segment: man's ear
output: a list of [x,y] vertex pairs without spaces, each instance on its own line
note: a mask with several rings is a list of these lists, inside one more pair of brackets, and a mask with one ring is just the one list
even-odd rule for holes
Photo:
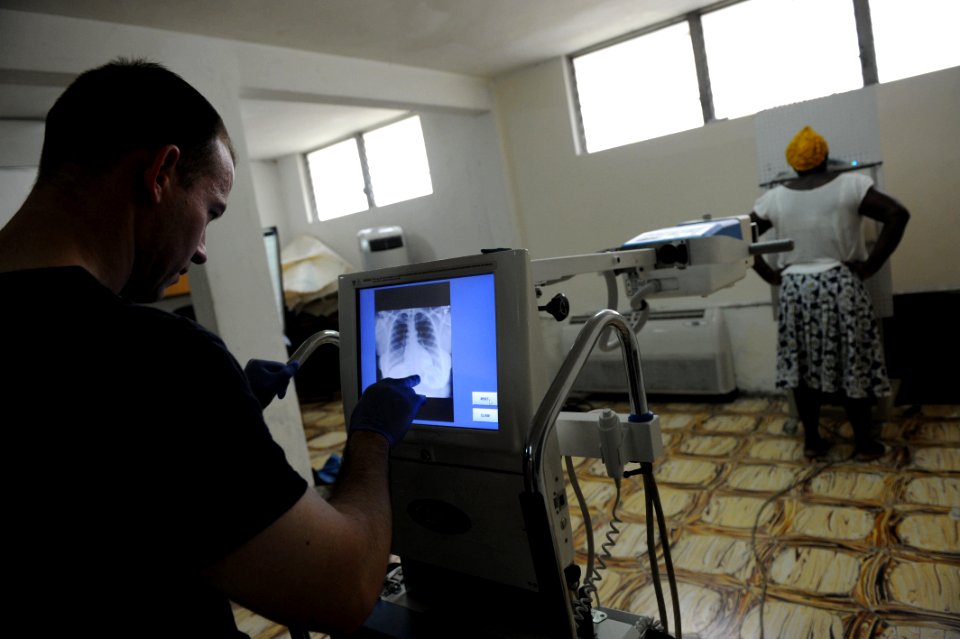
[[169,188],[174,177],[174,172],[180,157],[180,151],[177,146],[172,144],[163,146],[151,155],[150,162],[144,175],[145,185],[151,201],[158,204],[165,193]]

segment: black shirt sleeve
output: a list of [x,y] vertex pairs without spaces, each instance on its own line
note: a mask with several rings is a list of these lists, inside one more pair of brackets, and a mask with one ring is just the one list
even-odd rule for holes
[[170,393],[144,425],[154,432],[152,469],[145,469],[150,475],[144,486],[166,520],[158,523],[193,566],[204,567],[224,557],[274,522],[302,496],[308,484],[289,464],[281,447],[273,440],[241,368],[220,339],[184,318],[163,318],[177,325],[176,330],[159,332],[167,337],[150,344],[146,361],[158,362],[156,369],[147,373],[148,387],[165,384]]

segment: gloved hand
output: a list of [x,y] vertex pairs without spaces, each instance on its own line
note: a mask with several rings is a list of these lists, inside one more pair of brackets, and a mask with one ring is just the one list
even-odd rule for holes
[[285,395],[290,380],[299,368],[299,362],[294,361],[287,364],[280,362],[257,359],[250,359],[246,365],[244,371],[250,386],[261,407],[265,408],[275,396],[282,399]]
[[401,379],[386,378],[368,387],[353,410],[349,424],[348,433],[364,430],[376,432],[384,436],[391,448],[401,440],[409,429],[411,422],[426,399],[426,396],[416,394],[412,389],[421,382],[417,374]]

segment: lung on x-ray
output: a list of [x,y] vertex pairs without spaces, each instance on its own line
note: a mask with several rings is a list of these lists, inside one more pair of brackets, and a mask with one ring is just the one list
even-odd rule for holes
[[417,415],[418,419],[453,421],[453,391],[450,286],[448,281],[377,290],[374,297],[377,378],[401,378],[415,374],[420,376],[420,384],[413,389],[418,393],[426,396],[427,400]]

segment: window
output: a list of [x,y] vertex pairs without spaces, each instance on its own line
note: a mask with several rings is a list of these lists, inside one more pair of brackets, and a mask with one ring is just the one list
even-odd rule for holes
[[350,139],[307,153],[306,157],[317,219],[323,221],[422,196],[432,194],[432,185],[419,116],[413,116],[392,124],[357,135]]
[[702,20],[706,55],[708,62],[715,117],[719,119],[741,117],[770,108],[857,89],[864,86],[852,0],[751,0],[704,14]]
[[371,178],[373,197],[377,207],[432,194],[432,184],[419,116],[400,121],[393,125],[371,131],[364,135],[365,147]]
[[314,198],[315,207],[318,220],[323,221],[366,210],[368,206],[362,168],[356,139],[351,139],[308,153],[306,157]]
[[698,127],[703,124],[695,62],[687,22],[682,22],[618,44],[576,57],[572,61],[580,105],[585,151],[592,152]]
[[960,65],[960,47],[956,40],[956,30],[960,20],[960,2],[953,0],[870,0],[870,10],[878,75],[880,82],[887,82]]
[[720,0],[709,7],[675,19],[635,37],[626,37],[570,55],[582,151],[594,152],[700,126],[705,120],[737,118],[775,107],[859,89],[866,83],[889,81],[960,65],[960,52],[954,31],[960,22],[960,0]]

